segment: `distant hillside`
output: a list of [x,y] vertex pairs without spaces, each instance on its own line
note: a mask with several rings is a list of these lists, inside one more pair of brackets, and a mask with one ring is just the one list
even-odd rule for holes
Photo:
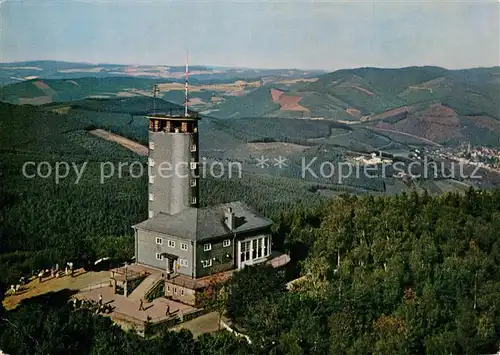
[[229,99],[221,103],[211,114],[220,118],[255,117],[259,116],[278,117],[318,118],[383,127],[416,135],[441,143],[453,144],[460,140],[472,140],[475,144],[500,145],[500,67],[459,70],[451,70],[435,67],[410,67],[397,69],[362,68],[337,71],[320,76],[317,80],[291,83],[270,83],[247,95]]
[[[55,61],[27,61],[29,62],[0,63],[0,85],[5,85],[35,78],[44,79],[72,79],[86,77],[104,78],[122,76],[157,79],[184,79],[185,66],[153,65],[131,65],[76,63]],[[322,71],[308,71],[292,69],[256,69],[221,67],[214,67],[194,65],[190,67],[190,79],[197,81],[223,80],[227,81],[242,80],[255,80],[264,77],[277,76],[283,78],[315,77],[325,72]]]

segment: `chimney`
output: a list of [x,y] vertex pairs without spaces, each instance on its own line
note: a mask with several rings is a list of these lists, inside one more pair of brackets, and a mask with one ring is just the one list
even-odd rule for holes
[[232,231],[234,230],[235,226],[235,215],[231,207],[228,207],[225,212],[225,222],[227,227]]

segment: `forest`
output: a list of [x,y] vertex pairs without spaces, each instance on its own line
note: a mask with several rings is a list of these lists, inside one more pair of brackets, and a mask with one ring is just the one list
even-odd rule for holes
[[415,193],[378,197],[358,197],[345,195],[314,207],[296,206],[280,213],[274,227],[275,241],[298,262],[303,279],[290,290],[285,287],[286,279],[283,272],[266,266],[248,267],[237,273],[226,283],[209,294],[206,305],[225,315],[253,340],[251,345],[223,331],[193,339],[189,332],[165,333],[153,339],[145,340],[121,331],[106,319],[81,311],[74,311],[66,305],[68,294],[61,293],[32,299],[13,311],[1,310],[0,348],[10,354],[150,354],[162,352],[173,354],[462,354],[491,354],[498,351],[500,333],[500,190],[484,191],[471,189],[465,195],[447,194],[436,196]]

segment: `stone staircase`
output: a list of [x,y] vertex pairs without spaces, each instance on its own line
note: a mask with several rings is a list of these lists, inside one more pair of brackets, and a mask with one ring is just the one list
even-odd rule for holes
[[135,300],[137,301],[144,298],[148,291],[157,284],[158,281],[162,279],[162,277],[161,273],[153,273],[146,277],[132,292],[128,297],[131,300]]

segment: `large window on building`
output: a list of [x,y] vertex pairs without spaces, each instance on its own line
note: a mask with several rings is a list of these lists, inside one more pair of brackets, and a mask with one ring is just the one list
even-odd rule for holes
[[210,251],[212,248],[211,244],[209,243],[205,244],[204,245],[204,251]]
[[154,201],[154,194],[153,193],[149,193],[149,201]]
[[250,261],[254,260],[258,260],[270,256],[270,240],[269,236],[260,236],[260,237],[249,240],[239,242],[240,247],[239,256],[239,262],[241,263]]
[[250,253],[251,245],[251,241],[246,241],[241,243],[240,258],[241,262],[247,261],[250,260]]
[[149,148],[150,150],[154,150],[155,145],[154,142],[150,141],[152,142],[149,142]]
[[257,258],[259,258],[263,257],[262,239],[260,238],[258,239],[257,240]]
[[183,267],[188,267],[188,260],[186,259],[179,259],[180,266]]
[[163,255],[162,257],[161,253],[156,253],[156,259],[159,260],[163,260]]
[[168,240],[168,246],[172,248],[175,248],[175,241],[171,240]]
[[185,243],[181,243],[180,245],[180,249],[186,251],[188,250],[188,245]]
[[158,237],[156,239],[156,244],[161,245],[163,244],[163,239]]
[[231,244],[231,240],[229,239],[227,239],[223,241],[223,247],[229,247]]

